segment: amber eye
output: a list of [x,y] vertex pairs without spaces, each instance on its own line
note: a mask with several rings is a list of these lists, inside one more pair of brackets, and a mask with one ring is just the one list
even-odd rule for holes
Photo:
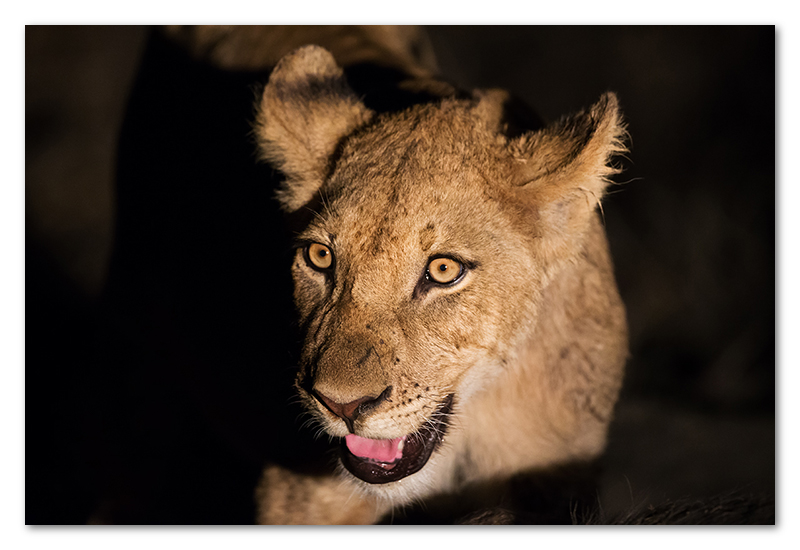
[[440,284],[450,284],[457,280],[463,273],[463,265],[457,261],[446,257],[434,258],[428,265],[427,274],[428,279]]
[[306,256],[307,260],[312,267],[319,270],[325,270],[331,267],[333,260],[333,256],[331,251],[327,246],[317,243],[311,243],[306,248]]

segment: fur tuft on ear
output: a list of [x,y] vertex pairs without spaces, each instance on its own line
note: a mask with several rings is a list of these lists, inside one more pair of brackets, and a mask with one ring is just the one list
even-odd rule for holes
[[612,158],[627,151],[624,142],[627,133],[623,124],[615,94],[607,92],[589,109],[564,118],[540,131],[525,134],[507,143],[512,158],[511,183],[517,190],[518,198],[543,222],[539,225],[546,234],[549,249],[554,250],[566,244],[568,239],[579,238],[589,227],[591,218],[599,205],[609,183],[609,177],[621,171],[609,164]]
[[318,46],[311,45],[300,48],[281,59],[273,71],[265,88],[259,105],[254,129],[262,158],[274,164],[287,177],[277,196],[284,210],[288,212],[295,211],[311,200],[325,178],[330,159],[341,139],[371,119],[373,114],[356,96],[347,84],[342,70],[328,51]]

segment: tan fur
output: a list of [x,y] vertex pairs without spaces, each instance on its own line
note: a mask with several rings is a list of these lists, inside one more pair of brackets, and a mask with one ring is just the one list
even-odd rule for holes
[[312,525],[354,525],[377,522],[385,509],[374,499],[362,494],[349,479],[330,476],[317,476],[297,474],[276,466],[268,466],[264,471],[261,481],[256,491],[256,499],[259,504],[256,520],[259,524]]
[[[292,266],[297,309],[305,335],[297,385],[305,404],[330,436],[346,436],[347,426],[308,392],[309,387],[342,404],[392,388],[391,398],[355,421],[355,434],[375,439],[394,438],[417,431],[447,394],[455,395],[447,436],[422,470],[397,482],[371,486],[344,471],[317,478],[269,466],[257,493],[260,523],[372,523],[398,505],[455,491],[471,482],[506,479],[513,474],[595,457],[601,454],[621,383],[627,348],[625,313],[615,283],[605,233],[596,211],[612,173],[608,160],[622,149],[623,128],[614,94],[606,94],[593,107],[536,132],[509,139],[501,133],[502,91],[476,92],[473,99],[447,99],[386,116],[373,113],[348,89],[334,57],[321,48],[309,45],[281,59],[264,91],[255,128],[262,153],[287,175],[278,197],[288,214],[311,208],[316,213],[297,237],[329,246],[336,261],[331,277],[310,268],[299,248]],[[432,254],[453,254],[472,264],[459,284],[420,291],[419,281]]]
[[271,26],[201,25],[197,26],[167,26],[164,30],[195,56],[225,69],[240,70],[258,70],[273,66],[288,53],[304,45],[313,43],[335,53],[337,60],[343,65],[351,65],[359,63],[376,63],[403,71],[412,76],[419,78],[429,77],[437,72],[435,57],[426,36],[418,26],[365,25],[316,25]]

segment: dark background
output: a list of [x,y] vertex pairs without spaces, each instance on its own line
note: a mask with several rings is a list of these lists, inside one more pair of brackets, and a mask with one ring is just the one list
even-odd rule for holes
[[[264,282],[284,267],[269,189],[248,182],[270,177],[266,167],[253,167],[250,146],[221,137],[198,148],[191,138],[234,119],[234,132],[246,133],[253,85],[266,75],[223,76],[213,71],[175,72],[171,67],[182,60],[146,46],[147,29],[140,27],[27,27],[25,36],[26,258],[26,524],[64,524],[104,521],[135,523],[238,523],[251,521],[252,487],[265,452],[284,436],[267,427],[282,406],[258,402],[265,386],[290,380],[290,354],[268,361],[269,351],[292,336],[280,326],[272,339],[265,338],[275,313],[288,308],[288,296],[272,296]],[[599,497],[606,511],[687,496],[698,499],[735,489],[775,494],[775,27],[583,27],[432,27],[428,29],[443,75],[460,86],[509,88],[549,121],[593,103],[607,89],[618,93],[632,139],[619,187],[604,202],[604,216],[631,330],[631,354],[624,391],[611,432]],[[196,163],[216,155],[249,167],[216,185]],[[239,89],[235,112],[223,106],[229,89]],[[152,158],[178,159],[170,172]]]

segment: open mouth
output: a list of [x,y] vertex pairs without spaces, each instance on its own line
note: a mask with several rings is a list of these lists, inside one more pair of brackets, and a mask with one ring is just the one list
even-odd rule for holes
[[368,483],[379,484],[397,481],[420,470],[427,462],[435,448],[441,443],[445,434],[454,396],[451,394],[442,402],[426,424],[418,432],[394,439],[376,440],[364,438],[351,434],[343,439],[341,447],[341,460],[346,469],[355,476]]

